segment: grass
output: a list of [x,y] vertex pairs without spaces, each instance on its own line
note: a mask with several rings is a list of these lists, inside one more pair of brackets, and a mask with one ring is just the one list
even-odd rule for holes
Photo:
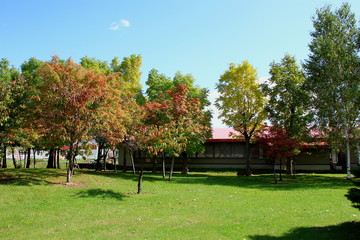
[[129,173],[99,172],[81,170],[76,172],[73,185],[65,185],[65,170],[45,169],[0,169],[0,239],[242,239],[262,240],[269,239],[360,239],[360,213],[344,196],[352,184],[346,180],[344,174],[303,174],[294,179],[289,177],[278,184],[273,184],[272,175],[257,175],[250,177],[237,176],[233,173],[192,173],[186,176],[175,174],[172,182],[164,181],[160,175],[146,173],[144,177],[143,194],[136,195],[137,177]]

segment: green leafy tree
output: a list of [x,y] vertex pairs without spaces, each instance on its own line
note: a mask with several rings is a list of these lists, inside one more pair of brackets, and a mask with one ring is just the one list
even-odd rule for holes
[[224,72],[220,77],[219,82],[216,87],[220,95],[216,100],[216,106],[220,111],[220,115],[223,119],[223,123],[237,130],[245,141],[246,174],[247,176],[251,175],[250,158],[251,158],[250,151],[250,142],[254,135],[261,127],[263,122],[266,117],[266,113],[264,109],[265,103],[265,98],[260,88],[260,86],[257,82],[258,79],[256,71],[251,64],[245,61],[243,63],[238,65],[234,64],[230,64],[229,69]]
[[[5,168],[7,167],[6,154],[6,150],[12,141],[12,146],[14,146],[16,140],[14,135],[22,122],[19,114],[23,111],[24,105],[23,106],[24,84],[23,79],[21,79],[19,71],[12,67],[7,59],[1,59],[0,62],[0,150],[0,155],[1,159],[0,163],[1,167]],[[17,164],[13,157],[13,163],[16,168]]]
[[85,57],[84,57],[80,59],[80,65],[87,69],[91,69],[93,70],[97,73],[108,75],[113,72],[110,66],[107,61],[102,61],[95,58]]
[[[41,142],[40,138],[43,137],[34,127],[33,121],[33,110],[36,103],[35,96],[37,96],[36,87],[40,82],[40,78],[37,73],[38,69],[44,63],[36,58],[30,58],[29,60],[24,62],[21,66],[21,76],[24,80],[25,85],[24,88],[24,96],[25,100],[24,105],[26,106],[22,115],[23,120],[22,127],[19,131],[19,135],[21,136],[20,141],[22,147],[26,148],[27,156],[27,160],[26,167],[29,168],[30,166],[30,157],[31,149],[38,148],[42,148],[37,144]],[[48,143],[55,143],[55,140],[51,141],[48,141]],[[57,164],[57,167],[60,167],[60,164]],[[49,159],[51,159],[50,156],[54,156],[50,154]],[[55,168],[55,165],[51,166]],[[35,161],[34,164],[35,167]]]
[[[308,125],[312,117],[308,114],[310,97],[308,93],[304,88],[305,79],[305,74],[298,64],[297,65],[294,57],[287,55],[286,54],[280,63],[272,62],[270,65],[270,78],[266,83],[262,84],[262,90],[268,98],[265,108],[268,113],[268,118],[274,126],[284,129],[289,137],[292,138],[302,139],[306,134]],[[288,173],[293,173],[293,158],[289,157],[287,160],[287,167]]]
[[128,88],[131,93],[133,93],[136,100],[139,104],[144,105],[145,101],[142,91],[142,87],[140,82],[142,73],[141,70],[142,63],[142,59],[141,55],[140,55],[133,54],[128,57],[124,57],[121,63],[118,57],[113,58],[111,65],[113,72],[120,72],[125,83],[123,87],[124,87]]
[[354,136],[359,123],[360,98],[359,55],[359,38],[360,34],[355,16],[351,11],[349,4],[343,4],[340,8],[333,11],[329,5],[317,10],[313,23],[314,30],[311,34],[312,39],[309,45],[310,53],[309,58],[304,65],[307,73],[307,87],[311,93],[314,112],[316,116],[316,121],[326,135],[331,146],[336,149],[340,149],[346,146],[347,158],[347,177],[351,178],[350,169],[350,142],[349,136]]
[[170,90],[174,88],[174,84],[172,80],[165,75],[164,74],[160,74],[157,69],[153,69],[149,72],[148,76],[148,80],[147,78],[146,84],[148,87],[146,91],[146,95],[150,103],[151,102],[155,100],[158,99],[160,93],[164,93],[165,91]]

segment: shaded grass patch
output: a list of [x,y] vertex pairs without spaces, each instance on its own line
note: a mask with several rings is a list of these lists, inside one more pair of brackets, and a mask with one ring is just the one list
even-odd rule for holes
[[299,174],[295,179],[285,176],[283,181],[273,185],[272,175],[238,176],[234,173],[192,173],[188,175],[175,174],[172,182],[168,182],[159,174],[146,173],[143,180],[143,194],[135,194],[138,176],[130,173],[98,172],[87,170],[76,170],[73,180],[76,187],[69,187],[62,184],[66,178],[66,170],[42,169],[10,169],[0,171],[0,179],[7,179],[8,182],[0,183],[0,223],[0,236],[5,239],[219,239],[311,239],[312,234],[316,234],[316,239],[358,239],[359,213],[344,196],[352,185],[343,174]]

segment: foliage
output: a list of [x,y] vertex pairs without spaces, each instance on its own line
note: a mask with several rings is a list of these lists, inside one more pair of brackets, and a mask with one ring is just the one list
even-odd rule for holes
[[126,90],[134,95],[136,100],[139,102],[144,102],[141,90],[140,78],[142,74],[140,70],[142,63],[142,59],[141,55],[132,54],[132,55],[128,57],[124,57],[121,63],[118,57],[113,58],[110,64],[106,61],[102,61],[95,58],[91,58],[87,57],[82,58],[80,63],[84,68],[93,70],[97,73],[101,73],[107,75],[111,74],[116,73],[120,74],[123,80],[122,85],[122,89]]
[[301,142],[295,138],[289,136],[289,135],[285,129],[273,126],[269,126],[262,129],[261,133],[257,137],[257,141],[260,145],[259,148],[263,150],[263,155],[270,158],[275,162],[278,162],[286,158],[297,154],[301,146]]
[[220,77],[219,82],[216,87],[220,95],[216,100],[216,105],[220,111],[220,117],[222,117],[224,123],[235,128],[242,134],[251,137],[255,130],[259,129],[260,126],[266,115],[264,109],[265,99],[257,82],[257,76],[256,71],[248,62],[244,61],[241,65],[230,64],[229,69]]
[[[101,109],[107,106],[112,102],[111,97],[113,97],[107,81],[107,77],[102,74],[98,74],[91,70],[87,70],[70,59],[63,63],[55,56],[51,62],[46,63],[39,68],[38,73],[42,80],[38,86],[38,103],[34,111],[37,117],[35,121],[39,130],[41,129],[45,134],[53,136],[55,141],[59,139],[65,144],[70,146],[69,155],[69,164],[67,181],[71,181],[73,169],[75,148],[78,143],[89,139],[88,133],[95,125],[99,123],[99,113],[105,113]],[[108,111],[108,119],[112,118],[112,112]]]
[[10,66],[9,60],[3,58],[0,62],[0,119],[0,127],[3,128],[7,125],[10,120],[11,122],[11,117],[14,117],[14,114],[12,114],[14,104],[17,104],[16,99],[17,101],[20,86],[17,83],[20,74],[15,68]]
[[87,69],[91,69],[95,71],[97,73],[108,75],[111,73],[112,73],[112,71],[108,63],[109,62],[99,60],[95,58],[85,57],[84,57],[80,59],[80,65]]
[[148,80],[147,78],[146,84],[148,87],[146,91],[146,95],[151,103],[153,101],[157,99],[158,99],[159,94],[163,93],[168,90],[170,90],[174,88],[174,84],[171,79],[171,78],[166,77],[164,74],[160,74],[157,69],[153,69],[149,72],[148,76]]
[[165,97],[166,91],[172,90],[176,87],[178,87],[182,84],[187,86],[189,93],[189,97],[196,98],[200,99],[201,105],[201,109],[203,110],[211,104],[207,98],[209,93],[208,89],[204,88],[194,85],[196,79],[190,74],[185,74],[185,75],[180,72],[176,73],[173,79],[169,78],[163,74],[160,74],[157,69],[152,69],[149,73],[146,83],[147,87],[146,94],[150,102],[151,102],[159,98],[159,95]]
[[250,162],[250,140],[261,127],[262,122],[266,119],[266,113],[264,109],[265,102],[265,98],[257,81],[257,74],[255,69],[246,60],[243,63],[238,65],[234,64],[230,64],[229,69],[220,76],[219,82],[216,87],[220,95],[216,100],[216,106],[220,111],[220,117],[222,117],[225,124],[232,127],[240,133],[245,140],[246,144],[246,154],[245,152],[247,163],[247,175],[251,175]]
[[286,132],[292,137],[301,137],[300,135],[306,131],[306,127],[309,123],[309,116],[307,113],[308,109],[309,97],[308,93],[304,89],[305,75],[301,68],[297,65],[294,57],[287,55],[286,54],[280,63],[272,62],[270,65],[270,79],[262,85],[263,92],[269,97],[265,108],[268,113],[268,117],[272,124],[281,128],[285,128]]
[[120,65],[116,65],[115,62],[117,62],[113,58],[112,65],[113,71],[121,73],[125,83],[127,83],[130,91],[135,94],[139,93],[141,91],[141,87],[140,80],[142,72],[141,73],[140,68],[142,64],[142,59],[141,55],[137,55],[133,54],[129,57],[124,57],[123,60]]
[[203,145],[210,130],[207,126],[207,120],[201,108],[200,99],[189,97],[189,91],[186,85],[180,84],[179,86],[174,88],[174,90],[167,91],[165,96],[160,97],[157,101],[145,104],[144,108],[146,113],[144,120],[144,128],[148,129],[143,133],[151,135],[146,140],[147,149],[153,154],[156,155],[160,152],[164,151],[171,156],[177,156],[185,151],[191,153],[203,151]]
[[304,65],[307,73],[307,80],[306,85],[312,96],[311,100],[317,123],[327,135],[329,142],[333,147],[338,149],[343,146],[344,133],[348,135],[354,134],[354,130],[358,127],[359,122],[360,104],[360,95],[359,58],[358,54],[360,45],[358,44],[360,32],[356,22],[355,15],[351,12],[349,4],[344,3],[340,8],[333,11],[329,5],[317,10],[316,15],[313,19],[314,30],[311,34],[312,40],[309,45],[310,53],[309,58]]
[[[21,125],[23,121],[22,117],[22,113],[26,107],[25,102],[24,88],[25,84],[24,79],[20,77],[20,73],[13,67],[11,67],[9,61],[5,59],[1,59],[0,64],[0,148],[1,150],[0,155],[2,162],[0,165],[6,169],[6,158],[2,158],[5,154],[6,149],[10,144],[14,146],[18,143],[19,137],[19,132]],[[16,161],[13,166],[17,167]]]

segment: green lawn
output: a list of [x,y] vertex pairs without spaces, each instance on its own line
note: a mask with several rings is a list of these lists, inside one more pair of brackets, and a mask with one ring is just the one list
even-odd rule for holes
[[129,173],[96,172],[82,170],[77,172],[73,179],[75,185],[64,185],[66,170],[30,169],[0,169],[0,239],[242,239],[264,240],[269,239],[355,239],[360,239],[360,211],[351,207],[351,203],[344,196],[352,184],[346,180],[344,174],[301,174],[295,179],[288,177],[277,185],[273,184],[272,175],[257,175],[250,177],[237,176],[233,173],[192,173],[187,176],[175,174],[172,182],[164,181],[160,175],[145,174],[143,186],[143,194],[136,195],[137,177]]

